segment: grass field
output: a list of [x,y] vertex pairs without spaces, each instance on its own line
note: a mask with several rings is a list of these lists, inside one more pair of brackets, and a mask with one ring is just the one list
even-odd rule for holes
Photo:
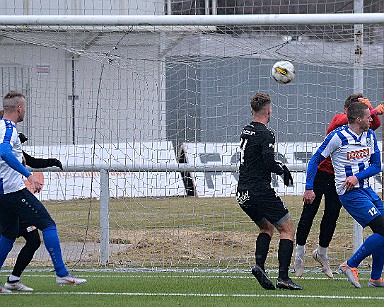
[[[367,288],[368,274],[360,274],[361,289],[356,289],[346,281],[343,275],[336,274],[335,279],[331,280],[321,274],[305,274],[301,279],[293,279],[305,288],[301,291],[295,291],[281,290],[269,291],[262,289],[252,275],[246,272],[207,273],[199,272],[133,272],[83,271],[75,273],[79,276],[87,278],[87,284],[76,286],[68,286],[60,287],[55,284],[55,278],[53,272],[25,272],[23,280],[26,284],[34,288],[34,293],[14,293],[0,296],[1,306],[165,306],[293,306],[297,307],[304,306],[380,306],[384,300],[384,289]],[[4,281],[7,275],[2,271],[0,278]],[[276,274],[271,273],[270,278],[275,280]]]
[[[186,198],[110,199],[110,244],[118,249],[111,251],[108,267],[100,266],[98,246],[99,238],[99,204],[97,200],[77,200],[45,203],[57,223],[63,247],[64,260],[77,276],[88,278],[88,284],[75,287],[60,287],[55,284],[55,274],[46,270],[52,268],[49,259],[36,256],[22,278],[25,283],[36,290],[32,293],[16,293],[0,296],[1,306],[231,306],[339,306],[379,305],[384,299],[384,289],[367,288],[369,274],[361,274],[362,289],[356,289],[347,282],[343,275],[336,274],[335,279],[331,281],[322,274],[313,274],[320,270],[309,252],[316,247],[322,206],[315,221],[309,238],[306,259],[307,274],[301,279],[292,278],[304,287],[304,291],[267,291],[261,288],[249,271],[254,264],[254,251],[257,228],[241,210],[233,198]],[[332,268],[336,271],[339,264],[351,255],[353,224],[352,219],[342,210],[329,252]],[[266,265],[272,279],[276,279],[278,235],[272,241]],[[296,224],[299,218],[302,206],[301,197],[283,197]],[[71,248],[71,244],[84,242],[96,245],[94,250],[76,254]],[[0,276],[0,281],[5,282],[15,258],[8,258]],[[366,261],[362,266],[363,270],[370,271]]]

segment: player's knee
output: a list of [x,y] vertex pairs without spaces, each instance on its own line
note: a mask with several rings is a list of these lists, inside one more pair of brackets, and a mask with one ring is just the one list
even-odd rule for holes
[[368,225],[374,233],[377,233],[384,236],[384,217],[383,215],[379,215],[371,221]]
[[34,232],[33,230],[33,235],[29,236],[27,240],[26,241],[26,245],[30,250],[34,250],[35,251],[39,248],[41,244],[41,240],[37,230],[35,230]]
[[294,238],[295,231],[293,221],[291,218],[289,218],[277,226],[277,228],[280,234],[280,237],[284,239],[288,239],[293,240]]

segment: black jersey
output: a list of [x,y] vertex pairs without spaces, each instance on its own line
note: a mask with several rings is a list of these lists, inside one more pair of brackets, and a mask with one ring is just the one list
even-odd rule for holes
[[242,190],[253,189],[263,189],[271,187],[271,173],[283,174],[283,168],[276,162],[274,157],[275,139],[274,133],[263,124],[258,122],[251,122],[250,124],[244,127],[240,138],[241,140],[240,145],[241,153],[239,175],[238,189]]

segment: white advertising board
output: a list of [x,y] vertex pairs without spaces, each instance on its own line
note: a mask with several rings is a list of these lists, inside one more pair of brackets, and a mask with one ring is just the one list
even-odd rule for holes
[[[179,154],[185,156],[185,162],[191,166],[217,166],[218,172],[193,172],[190,174],[197,196],[202,197],[228,197],[235,196],[236,192],[238,177],[238,172],[220,172],[220,166],[227,165],[238,165],[239,158],[240,154],[239,143],[184,143],[181,147]],[[275,158],[289,165],[293,165],[301,169],[306,169],[308,161],[321,143],[276,143]],[[288,187],[284,186],[282,178],[278,175],[272,174],[272,185],[279,194],[290,195],[303,195],[305,188],[305,182],[306,174],[304,170],[299,172],[292,172],[294,183],[293,187]],[[379,175],[372,178],[371,183],[376,191],[381,191],[381,179]]]
[[171,166],[176,166],[176,159],[172,142],[141,142],[136,143],[104,144],[93,149],[93,145],[69,146],[60,146],[24,147],[24,151],[36,158],[56,158],[60,160],[65,168],[79,168],[79,172],[46,172],[42,173],[34,172],[44,179],[44,188],[37,196],[42,200],[56,200],[93,197],[100,198],[100,173],[96,171],[80,171],[80,165],[101,165],[123,167],[132,167],[135,171],[114,172],[110,170],[109,177],[109,191],[111,197],[141,197],[182,196],[186,194],[180,172],[152,172],[145,169],[156,165]]

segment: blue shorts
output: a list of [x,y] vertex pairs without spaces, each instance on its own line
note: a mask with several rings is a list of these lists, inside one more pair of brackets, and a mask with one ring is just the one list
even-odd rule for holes
[[384,213],[384,207],[382,201],[379,196],[375,193],[371,187],[366,188],[359,188],[349,191],[344,194],[339,196],[342,205],[346,210],[362,227],[366,227],[372,220],[383,213]]

